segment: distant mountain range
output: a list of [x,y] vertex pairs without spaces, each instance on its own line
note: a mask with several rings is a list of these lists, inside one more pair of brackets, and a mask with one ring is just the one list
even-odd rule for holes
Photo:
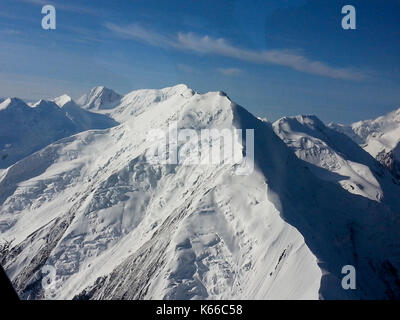
[[334,129],[347,135],[360,145],[369,153],[392,171],[393,174],[398,178],[400,178],[400,155],[398,150],[400,150],[399,140],[400,134],[400,109],[398,109],[374,120],[359,121],[349,126],[331,123],[329,126]]
[[47,145],[58,140],[76,133],[92,129],[105,129],[119,124],[114,120],[105,115],[97,114],[93,113],[81,108],[69,97],[65,95],[52,101],[39,100],[39,102],[29,105],[20,99],[16,98],[8,98],[3,100],[0,105],[0,168],[6,168],[28,155],[41,149]]

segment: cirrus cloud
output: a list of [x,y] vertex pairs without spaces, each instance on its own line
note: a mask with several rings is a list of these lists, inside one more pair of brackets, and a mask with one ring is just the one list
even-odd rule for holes
[[222,74],[226,76],[232,76],[240,74],[242,71],[241,69],[235,68],[218,68],[217,71]]
[[296,51],[282,49],[260,50],[247,49],[238,47],[221,38],[215,38],[208,36],[200,36],[193,33],[186,33],[180,32],[175,35],[169,35],[156,32],[147,29],[139,25],[118,26],[112,23],[106,23],[104,26],[119,36],[129,39],[144,42],[153,46],[200,53],[228,57],[252,63],[277,65],[290,68],[297,71],[336,79],[351,80],[359,81],[367,78],[367,75],[360,71],[352,68],[344,68],[331,66],[326,63],[308,58]]

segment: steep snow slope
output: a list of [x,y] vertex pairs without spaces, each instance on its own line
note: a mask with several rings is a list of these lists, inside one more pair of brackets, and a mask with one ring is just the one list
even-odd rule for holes
[[[0,104],[0,168],[5,168],[26,156],[36,151],[57,140],[88,129],[97,129],[107,128],[115,125],[118,123],[106,116],[95,114],[82,109],[71,100],[61,108],[55,102],[42,100],[29,106],[19,99],[15,98],[9,98]],[[57,100],[59,104],[64,101]]]
[[121,96],[112,90],[107,88],[103,86],[99,86],[91,89],[90,92],[84,95],[76,101],[85,109],[92,110],[92,111],[105,109],[109,109],[113,108],[118,105],[121,98]]
[[[217,299],[221,298],[238,299],[394,298],[399,296],[399,213],[386,203],[350,193],[335,183],[321,179],[308,169],[309,164],[298,158],[274,132],[270,124],[257,119],[220,92],[201,95],[183,85],[158,90],[142,90],[126,95],[112,114],[125,120],[119,126],[104,130],[88,131],[59,141],[11,166],[0,175],[0,224],[3,237],[9,241],[15,238],[9,251],[3,253],[0,260],[23,298],[138,299]],[[163,164],[149,163],[146,157],[154,144],[146,135],[153,128],[165,130],[176,120],[180,129],[255,129],[255,171],[249,176],[236,175],[239,163],[221,163],[213,165]],[[357,290],[347,292],[341,288],[341,268],[348,264],[355,265],[357,272]],[[55,286],[45,291],[41,285],[40,269],[45,265],[55,266],[57,274]],[[192,139],[178,142],[177,149],[190,151],[185,161],[189,161],[196,151]],[[248,142],[235,137],[234,150],[240,159]],[[216,141],[202,140],[201,146]]]

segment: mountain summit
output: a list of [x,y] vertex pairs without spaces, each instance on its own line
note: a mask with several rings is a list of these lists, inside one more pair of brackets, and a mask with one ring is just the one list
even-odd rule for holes
[[103,86],[98,86],[93,88],[86,94],[81,97],[77,101],[84,109],[91,110],[113,109],[118,103],[122,97],[122,96],[118,94],[112,90]]

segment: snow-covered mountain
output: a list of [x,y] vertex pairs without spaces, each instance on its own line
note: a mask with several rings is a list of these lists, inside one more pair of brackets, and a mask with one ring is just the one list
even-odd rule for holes
[[392,176],[386,172],[380,163],[347,136],[327,127],[316,116],[298,116],[294,117],[285,117],[272,124],[275,132],[295,153],[299,158],[309,163],[309,169],[318,177],[324,180],[338,183],[345,189],[354,194],[358,194],[373,200],[381,201],[384,195],[382,188],[382,184],[388,184],[388,189],[390,189],[392,183]]
[[[199,94],[183,84],[159,90],[138,90],[125,95],[113,109],[98,111],[114,118],[120,125],[107,129],[87,131],[62,139],[23,159],[0,173],[0,223],[1,237],[10,244],[1,250],[0,260],[21,297],[29,299],[270,299],[343,299],[400,298],[400,236],[399,187],[388,170],[346,136],[328,128],[315,117],[305,116],[281,119],[273,124],[258,119],[232,101],[222,91]],[[209,144],[210,140],[202,140],[201,129],[233,130],[254,129],[254,171],[248,175],[236,175],[237,163],[222,162],[214,164],[192,165],[187,163],[167,164],[149,162],[147,155],[157,141],[148,139],[148,133],[155,128],[168,132],[171,123],[177,123],[178,130],[189,129],[197,131],[201,145]],[[341,271],[344,265],[353,265],[357,272],[357,290],[343,290],[341,283],[344,276]],[[52,287],[43,287],[41,270],[46,266],[53,266],[56,273]],[[189,138],[167,148],[188,151],[192,156],[197,148]],[[249,142],[236,136],[232,147],[242,159]]]
[[381,116],[376,119],[356,122],[350,125],[346,125],[331,123],[330,122],[329,127],[347,135],[357,143],[362,146],[364,150],[371,154],[375,158],[384,165],[389,168],[396,177],[400,177],[400,156],[396,156],[396,152],[393,151],[400,142],[400,108],[385,115]]
[[77,125],[80,131],[83,131],[91,129],[104,129],[112,127],[118,125],[118,122],[108,116],[92,112],[86,110],[81,108],[78,104],[73,101],[72,98],[67,95],[63,95],[52,100],[66,113],[67,117]]
[[14,98],[4,100],[0,105],[0,141],[1,155],[0,168],[5,168],[31,153],[40,149],[54,141],[78,132],[78,128],[55,103],[42,100],[32,107],[29,106],[19,99]]
[[47,145],[53,142],[76,133],[90,129],[103,129],[116,125],[117,122],[105,115],[95,114],[82,109],[73,102],[67,95],[56,99],[54,102],[42,100],[29,106],[23,101],[17,98],[9,98],[4,100],[0,105],[0,168],[6,168],[17,161],[30,154],[41,149]]
[[103,86],[99,86],[93,88],[86,94],[81,97],[77,101],[84,109],[91,110],[96,110],[111,109],[115,107],[119,102],[122,96],[118,94],[112,90],[107,88]]

